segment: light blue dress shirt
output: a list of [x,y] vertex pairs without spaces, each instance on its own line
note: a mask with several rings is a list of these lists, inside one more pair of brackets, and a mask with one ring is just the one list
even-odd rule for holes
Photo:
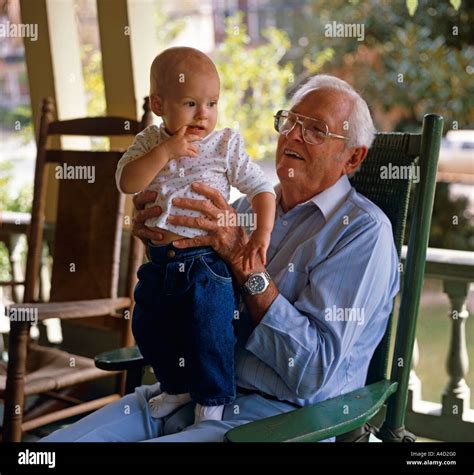
[[[399,289],[398,259],[389,219],[376,205],[355,191],[347,177],[343,176],[331,187],[284,213],[280,205],[281,189],[279,184],[275,186],[277,201],[276,219],[267,256],[267,269],[278,289],[279,293],[256,328],[251,325],[245,306],[241,301],[238,325],[238,341],[236,349],[236,385],[250,389],[256,389],[299,405],[314,403],[346,393],[364,386],[370,360],[385,331],[395,295]],[[253,212],[245,196],[234,203],[237,213]]]

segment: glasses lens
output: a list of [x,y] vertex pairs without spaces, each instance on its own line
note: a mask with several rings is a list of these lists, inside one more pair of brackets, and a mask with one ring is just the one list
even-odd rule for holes
[[282,111],[278,113],[277,118],[277,131],[280,133],[285,135],[289,133],[294,126],[295,122],[294,117],[286,111]]
[[328,128],[326,123],[322,121],[311,119],[305,119],[303,124],[304,128],[304,138],[308,143],[315,144],[320,144],[323,142],[327,135]]

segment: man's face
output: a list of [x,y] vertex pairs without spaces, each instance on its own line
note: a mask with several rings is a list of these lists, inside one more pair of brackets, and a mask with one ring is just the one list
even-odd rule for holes
[[[309,144],[304,141],[300,124],[296,124],[292,131],[286,136],[280,134],[276,154],[276,170],[282,186],[296,187],[304,195],[314,195],[326,189],[336,182],[342,175],[346,173],[345,164],[350,160],[353,149],[345,149],[347,141],[329,137],[320,144],[316,145]],[[344,130],[344,121],[347,121],[352,107],[352,100],[344,93],[328,89],[319,89],[308,94],[291,109],[292,112],[313,118],[323,120],[328,126],[329,131],[347,137],[347,130]],[[301,159],[291,155],[289,152],[295,152],[302,157]]]
[[218,76],[211,73],[186,74],[184,83],[177,83],[170,88],[161,103],[162,107],[162,111],[161,115],[168,132],[173,134],[184,125],[188,126],[186,133],[198,135],[203,139],[214,130],[217,120],[217,104],[219,97],[219,90],[220,86]]

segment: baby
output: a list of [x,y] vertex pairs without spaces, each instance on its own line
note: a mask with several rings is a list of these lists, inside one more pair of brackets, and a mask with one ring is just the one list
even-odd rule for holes
[[130,195],[145,190],[158,191],[155,204],[161,207],[163,214],[146,222],[148,226],[160,229],[164,240],[147,244],[150,261],[142,265],[138,272],[132,328],[135,339],[144,357],[153,369],[163,391],[148,402],[153,417],[164,417],[180,406],[192,400],[196,402],[195,422],[222,418],[224,405],[232,403],[235,398],[235,389],[233,356],[235,340],[233,325],[238,298],[229,267],[209,246],[180,249],[173,246],[172,241],[208,234],[201,229],[173,225],[167,222],[168,215],[203,216],[200,212],[176,207],[171,201],[177,197],[205,199],[190,188],[196,180],[218,189],[228,202],[231,184],[246,195],[256,215],[256,226],[242,255],[245,269],[251,267],[257,254],[264,265],[275,218],[275,193],[271,184],[265,180],[263,173],[245,152],[242,137],[231,129],[215,130],[220,83],[215,65],[206,55],[192,48],[178,47],[165,50],[153,60],[150,73],[150,101],[152,111],[162,118],[162,126],[149,126],[138,135],[118,164],[116,179],[119,190]]

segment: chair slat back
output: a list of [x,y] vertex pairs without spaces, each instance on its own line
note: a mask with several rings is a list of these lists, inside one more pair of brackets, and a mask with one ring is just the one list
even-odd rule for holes
[[54,151],[45,155],[48,162],[55,160],[55,174],[59,182],[57,211],[54,243],[51,294],[51,300],[56,302],[72,300],[107,298],[117,297],[117,292],[124,198],[117,190],[114,178],[116,167],[122,152],[72,151]]
[[[396,249],[400,258],[404,236],[413,178],[417,177],[419,162],[422,134],[398,133],[378,133],[367,157],[363,163],[361,170],[352,177],[351,182],[358,192],[364,195],[382,209],[391,222]],[[385,333],[371,360],[368,373],[367,385],[385,378],[386,379],[392,329],[393,311],[392,310]]]
[[48,135],[73,135],[96,136],[137,135],[141,130],[141,123],[137,121],[118,117],[96,117],[92,118],[84,118],[60,121],[55,121],[50,123],[48,129]]

